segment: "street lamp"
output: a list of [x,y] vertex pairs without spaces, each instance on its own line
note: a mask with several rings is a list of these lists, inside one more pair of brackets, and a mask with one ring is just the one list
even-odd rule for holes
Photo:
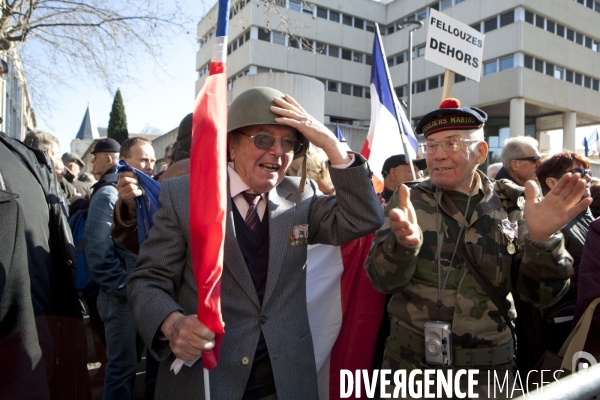
[[409,34],[408,55],[408,83],[407,87],[408,91],[408,100],[407,104],[408,118],[410,124],[412,125],[412,50],[412,35],[414,30],[420,29],[423,25],[423,21],[406,21],[398,23],[398,28],[402,29],[407,26],[410,26]]

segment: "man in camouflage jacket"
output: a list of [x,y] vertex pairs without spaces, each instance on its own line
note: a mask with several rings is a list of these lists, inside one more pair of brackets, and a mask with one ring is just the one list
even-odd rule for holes
[[[480,399],[487,397],[487,369],[502,373],[501,381],[513,365],[514,346],[510,328],[494,303],[470,271],[457,248],[457,238],[464,242],[464,248],[479,269],[509,305],[508,317],[512,322],[516,316],[511,290],[517,290],[521,297],[536,305],[547,306],[562,295],[573,272],[572,259],[564,248],[564,241],[558,231],[575,215],[590,204],[591,198],[578,203],[585,186],[579,175],[565,175],[559,189],[537,202],[535,184],[531,181],[526,184],[527,198],[533,199],[525,204],[523,188],[505,180],[495,181],[488,178],[476,168],[486,160],[488,148],[481,130],[488,116],[483,111],[470,107],[461,108],[456,99],[444,100],[440,109],[426,115],[417,126],[416,131],[425,135],[429,179],[402,185],[390,200],[385,212],[386,221],[375,237],[365,268],[375,287],[382,292],[394,294],[387,308],[392,316],[390,336],[387,341],[383,369],[478,369]],[[452,353],[453,361],[451,367],[426,363],[424,335],[424,326],[427,321],[442,321],[451,324]],[[506,391],[496,397],[510,397],[511,393]],[[509,382],[512,390],[512,376],[509,372]],[[393,380],[388,393],[394,389]]]

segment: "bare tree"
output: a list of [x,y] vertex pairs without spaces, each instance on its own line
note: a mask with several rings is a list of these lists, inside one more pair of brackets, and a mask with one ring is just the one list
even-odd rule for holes
[[122,83],[135,81],[135,72],[142,62],[160,67],[164,65],[161,50],[174,35],[189,34],[191,41],[194,35],[184,29],[192,20],[182,12],[178,0],[0,0],[2,11],[0,18],[0,54],[10,57],[13,50],[18,48],[27,76],[29,89],[34,101],[44,100],[48,89],[58,84],[67,84],[75,79],[91,78],[113,92],[116,86]]
[[140,130],[142,131],[138,132],[142,134],[153,135],[161,135],[164,133],[160,128],[153,126],[148,123]]

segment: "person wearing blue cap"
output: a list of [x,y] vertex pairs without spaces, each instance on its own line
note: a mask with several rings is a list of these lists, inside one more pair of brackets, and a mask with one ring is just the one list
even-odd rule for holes
[[137,330],[126,293],[127,280],[135,265],[136,256],[114,243],[110,233],[113,212],[118,196],[116,185],[119,177],[116,172],[121,145],[111,137],[98,141],[93,151],[93,174],[100,178],[94,186],[89,207],[85,232],[85,255],[91,275],[100,288],[97,300],[97,307],[105,328],[107,365],[106,363],[103,399],[131,399],[136,375],[136,368],[143,346],[137,346]]
[[[506,180],[491,180],[477,168],[487,159],[488,148],[483,130],[487,114],[476,107],[462,107],[457,99],[445,99],[439,108],[425,115],[416,126],[415,132],[424,135],[428,179],[401,185],[385,209],[386,222],[376,234],[365,267],[374,286],[382,292],[392,294],[388,309],[392,317],[382,369],[405,370],[407,375],[414,370],[440,369],[445,374],[452,373],[458,386],[446,393],[447,399],[469,390],[469,397],[487,398],[491,387],[496,399],[512,397],[515,346],[514,329],[515,310],[512,289],[533,305],[544,307],[561,296],[573,272],[573,259],[564,249],[564,240],[559,230],[575,216],[589,206],[591,199],[580,200],[587,183],[577,174],[566,173],[548,195],[538,202],[536,182],[528,181],[524,188]],[[477,382],[455,374],[473,368]],[[429,392],[439,394],[442,387],[435,383]],[[492,388],[495,379],[508,385]],[[394,390],[393,384],[386,387],[387,394]]]

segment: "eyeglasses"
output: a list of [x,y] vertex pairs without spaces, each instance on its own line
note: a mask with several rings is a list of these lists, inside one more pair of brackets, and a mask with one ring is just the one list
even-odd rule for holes
[[424,147],[424,151],[428,154],[434,154],[437,150],[440,144],[444,151],[449,152],[456,152],[463,149],[470,144],[475,142],[479,142],[479,140],[469,139],[464,139],[460,137],[449,137],[439,141],[427,140]]
[[582,178],[586,176],[587,175],[591,177],[592,177],[592,172],[591,170],[578,167],[577,168],[573,168],[572,170],[567,171],[562,174],[563,175],[567,173],[569,173],[573,174],[578,173],[580,174]]
[[236,131],[254,140],[254,145],[258,148],[263,150],[267,150],[272,149],[276,142],[280,142],[282,149],[285,153],[293,152],[295,153],[299,151],[303,145],[299,140],[288,138],[277,140],[273,137],[269,135],[263,134],[252,136],[238,130]]
[[536,156],[532,156],[519,158],[515,158],[514,160],[521,161],[529,161],[535,163],[541,159],[541,156],[537,155]]

